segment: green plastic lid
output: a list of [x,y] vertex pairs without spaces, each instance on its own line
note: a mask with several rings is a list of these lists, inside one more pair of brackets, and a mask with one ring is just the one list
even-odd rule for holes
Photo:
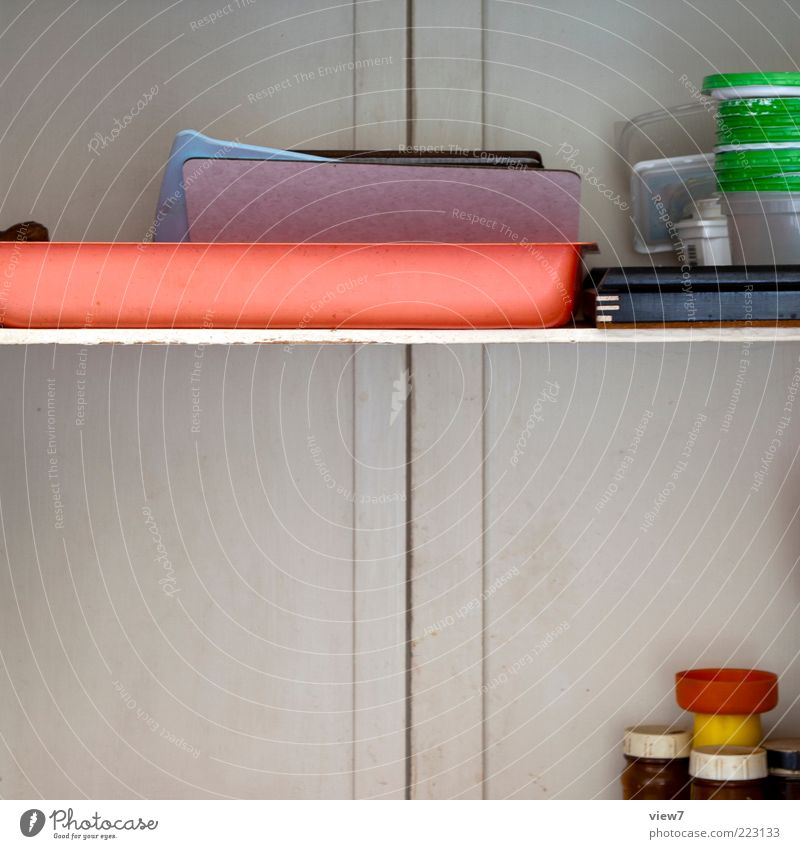
[[727,119],[732,116],[749,116],[755,118],[771,116],[778,116],[785,117],[793,115],[800,115],[800,98],[788,97],[790,98],[759,98],[735,99],[720,101],[717,106],[718,115]]
[[747,128],[758,128],[767,130],[780,128],[793,127],[800,129],[800,113],[793,115],[744,116],[746,115],[719,116],[717,123],[719,133],[724,132],[728,129]]
[[800,192],[800,175],[792,175],[789,174],[749,179],[731,180],[717,179],[718,190],[726,193],[739,192]]
[[776,181],[781,181],[787,179],[795,179],[799,172],[791,171],[785,172],[759,173],[758,174],[746,173],[716,173],[717,182],[723,184],[740,183],[745,181],[750,182],[758,182],[763,180]]
[[751,169],[770,168],[777,172],[789,170],[795,170],[800,171],[800,149],[784,148],[770,149],[748,150],[743,149],[727,152],[723,152],[715,154],[715,168],[717,172],[736,169],[746,171]]
[[800,72],[756,72],[754,73],[740,73],[718,74],[708,76],[703,79],[702,93],[707,94],[714,90],[729,88],[738,88],[754,86],[778,86],[782,87],[793,86],[800,86]]
[[800,142],[800,124],[794,124],[764,127],[751,125],[737,125],[721,127],[717,134],[717,145],[775,143]]

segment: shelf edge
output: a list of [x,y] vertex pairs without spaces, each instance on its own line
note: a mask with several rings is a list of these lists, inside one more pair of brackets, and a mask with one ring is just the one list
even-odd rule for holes
[[254,345],[387,344],[618,344],[622,343],[667,345],[676,343],[789,342],[800,341],[800,328],[705,328],[636,329],[614,330],[571,327],[543,330],[337,330],[165,329],[32,329],[0,328],[0,345],[25,345],[48,344],[85,346],[102,345]]

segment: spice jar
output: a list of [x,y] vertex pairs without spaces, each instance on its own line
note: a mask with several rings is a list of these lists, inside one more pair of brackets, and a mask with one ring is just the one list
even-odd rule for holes
[[695,749],[691,752],[689,770],[692,777],[691,800],[758,800],[766,798],[767,754],[763,748],[755,747],[725,746],[717,747],[712,746]]
[[688,768],[691,739],[690,731],[663,725],[649,725],[627,728],[623,739],[623,751],[626,762],[621,778],[624,799],[655,800],[688,799],[690,783]]
[[730,668],[705,668],[682,671],[676,674],[676,699],[681,708],[695,713],[693,743],[694,748],[709,746],[759,746],[763,738],[760,714],[774,709],[778,701],[778,679],[774,673],[761,670]]
[[792,800],[800,800],[800,738],[769,739],[762,746],[767,752],[767,758],[769,774],[767,782],[767,798],[771,799]]

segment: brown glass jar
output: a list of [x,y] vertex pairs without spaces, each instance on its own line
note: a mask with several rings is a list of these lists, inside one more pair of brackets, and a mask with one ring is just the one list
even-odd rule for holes
[[691,735],[688,731],[660,725],[638,726],[626,729],[623,744],[623,748],[626,764],[621,776],[623,798],[627,800],[657,800],[688,799],[690,783],[688,769]]
[[800,738],[783,738],[768,740],[762,746],[767,752],[767,758],[769,774],[767,782],[767,799],[800,800]]
[[710,747],[697,748],[691,752],[689,771],[692,776],[691,795],[692,800],[760,800],[766,798],[767,752],[762,748],[732,746]]

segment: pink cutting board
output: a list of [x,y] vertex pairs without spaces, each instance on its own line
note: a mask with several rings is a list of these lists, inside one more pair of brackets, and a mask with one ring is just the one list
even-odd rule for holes
[[184,180],[191,242],[435,242],[458,243],[543,242],[577,242],[578,233],[580,177],[572,171],[525,170],[347,163],[194,159],[184,163]]

